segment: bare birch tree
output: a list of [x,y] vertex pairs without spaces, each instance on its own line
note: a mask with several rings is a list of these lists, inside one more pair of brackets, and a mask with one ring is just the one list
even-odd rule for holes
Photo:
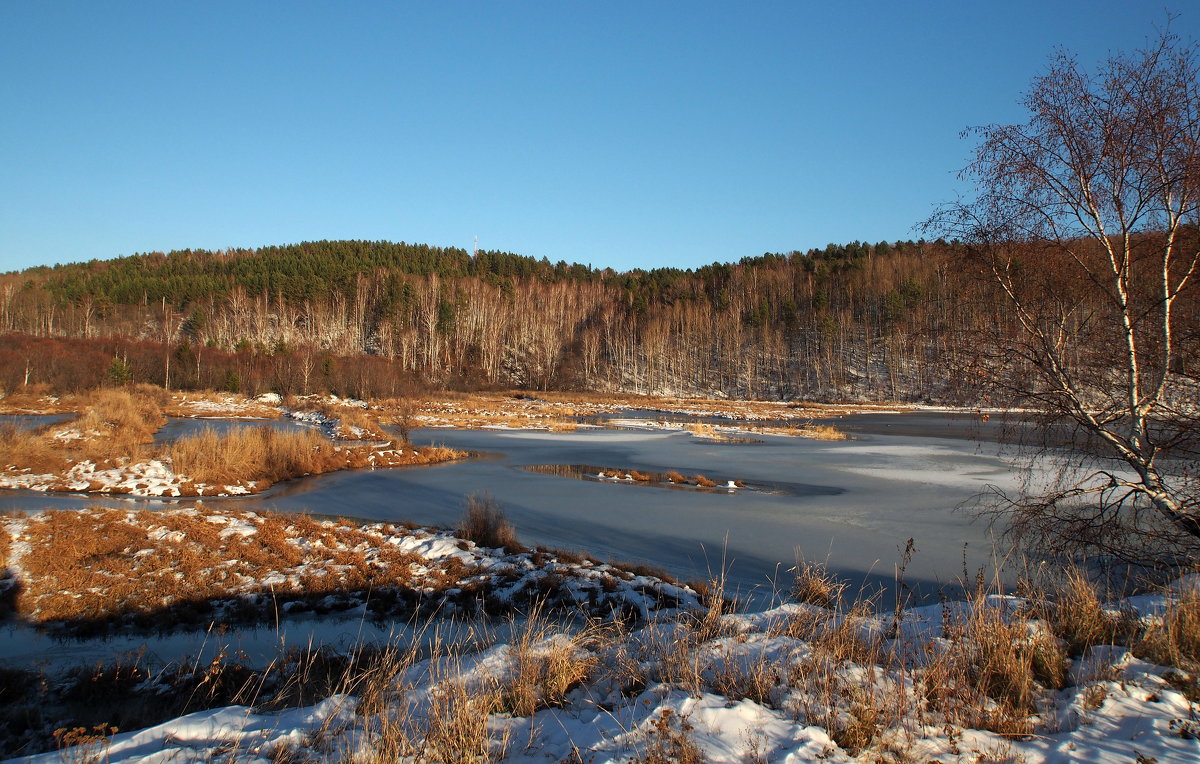
[[1200,210],[1200,90],[1197,48],[1166,32],[1144,50],[1112,56],[1094,72],[1086,71],[1069,52],[1054,53],[1045,74],[1035,79],[1022,102],[1030,116],[1024,124],[992,125],[967,131],[981,139],[973,160],[961,174],[978,188],[976,198],[944,207],[926,224],[930,230],[960,239],[1007,309],[980,344],[988,381],[1016,404],[1033,407],[1078,443],[1087,442],[1094,459],[1049,490],[1013,498],[1006,508],[1015,531],[1054,549],[1069,545],[1129,559],[1196,558],[1200,539],[1200,499],[1195,472],[1198,437],[1197,337],[1198,217]]

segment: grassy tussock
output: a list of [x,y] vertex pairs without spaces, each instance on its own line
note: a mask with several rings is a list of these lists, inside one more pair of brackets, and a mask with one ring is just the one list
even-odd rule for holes
[[831,441],[844,440],[848,437],[845,433],[830,425],[819,425],[806,427],[801,430],[801,436],[813,439]]
[[479,546],[491,548],[504,548],[510,551],[518,551],[523,548],[517,539],[514,526],[508,521],[497,501],[488,495],[470,495],[457,529],[457,536],[474,542]]
[[828,609],[834,609],[841,604],[847,585],[827,570],[826,564],[809,562],[798,556],[791,589],[792,596],[796,601]]
[[925,700],[948,720],[959,726],[986,729],[1003,734],[1023,735],[1032,732],[1036,701],[1048,691],[1062,688],[1066,680],[1067,657],[1063,644],[1036,622],[1028,622],[977,599],[966,616],[951,619],[942,626],[947,642],[944,650],[931,661],[923,676],[922,691]]
[[766,433],[790,435],[810,439],[828,441],[838,441],[847,439],[848,435],[844,432],[831,425],[800,425],[784,427],[765,427],[761,430]]
[[513,671],[499,687],[500,708],[515,716],[530,716],[540,709],[561,706],[570,691],[592,677],[599,664],[599,657],[590,650],[600,643],[604,630],[596,623],[571,633],[563,633],[559,625],[545,617],[541,608],[536,606],[522,623],[512,622],[512,631],[517,635],[510,643],[509,653]]
[[175,473],[185,477],[191,484],[224,485],[250,485],[255,490],[262,490],[274,483],[298,477],[347,469],[432,464],[463,458],[463,452],[441,446],[415,447],[393,442],[378,446],[368,444],[351,446],[335,444],[314,430],[279,431],[269,427],[235,428],[221,435],[209,430],[167,445],[160,456],[169,460]]
[[1200,671],[1200,592],[1193,588],[1167,601],[1167,607],[1161,618],[1151,622],[1140,635],[1134,647],[1134,654],[1159,664],[1179,667],[1191,672]]

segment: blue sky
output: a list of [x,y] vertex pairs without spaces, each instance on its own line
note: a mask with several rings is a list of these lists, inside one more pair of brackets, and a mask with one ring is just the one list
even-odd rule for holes
[[[945,2],[745,3],[663,2],[226,3],[34,2],[8,0],[0,12],[0,270],[176,248],[220,248],[342,238],[399,240],[470,248],[476,235],[481,247],[621,269],[702,264],[853,240],[908,239],[935,204],[966,191],[955,179],[972,146],[958,135],[965,126],[1022,119],[1016,100],[1057,44],[1073,50],[1087,63],[1142,45],[1166,20],[1159,2]],[[1190,40],[1200,37],[1200,10],[1184,9],[1172,29]]]

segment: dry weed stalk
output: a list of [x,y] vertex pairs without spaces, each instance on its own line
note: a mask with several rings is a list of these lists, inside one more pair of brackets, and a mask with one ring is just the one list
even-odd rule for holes
[[642,748],[631,760],[631,764],[702,764],[705,760],[702,752],[693,740],[691,734],[694,728],[687,717],[677,714],[670,708],[661,710],[644,730]]

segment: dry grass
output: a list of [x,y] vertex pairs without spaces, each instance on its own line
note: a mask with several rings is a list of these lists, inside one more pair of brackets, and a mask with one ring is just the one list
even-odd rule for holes
[[829,572],[825,564],[808,562],[798,556],[791,589],[792,596],[797,601],[828,609],[834,609],[840,605],[847,586],[845,582]]
[[[21,538],[29,550],[21,557],[22,585],[16,600],[18,612],[36,622],[73,621],[105,621],[137,614],[159,618],[162,610],[176,618],[200,617],[208,611],[202,603],[263,591],[262,580],[274,580],[273,595],[313,597],[330,593],[412,586],[410,565],[423,559],[385,544],[358,526],[317,522],[305,517],[245,514],[215,517],[188,510],[157,513],[108,510],[46,512],[27,521]],[[466,571],[446,571],[454,582]]]
[[1097,592],[1084,573],[1073,568],[1066,571],[1058,581],[1053,582],[1049,588],[1049,597],[1044,599],[1045,612],[1038,614],[1050,623],[1056,635],[1065,640],[1069,653],[1076,656],[1083,655],[1087,650],[1096,645],[1114,643],[1121,628],[1120,619],[1107,612],[1103,607]]
[[215,485],[229,485],[244,482],[264,482],[268,485],[286,479],[345,468],[348,452],[337,449],[331,442],[312,430],[281,432],[269,427],[236,428],[220,435],[211,429],[175,442],[166,447],[165,455],[170,459],[174,471],[194,482]]
[[1134,653],[1162,665],[1179,667],[1191,672],[1200,671],[1200,591],[1193,587],[1180,594],[1168,597],[1166,609],[1160,618],[1150,622],[1133,648]]
[[361,439],[370,440],[389,440],[390,436],[385,433],[375,415],[369,408],[350,403],[335,402],[327,400],[295,401],[292,407],[304,411],[314,411],[333,423],[333,433],[336,438],[350,440]]
[[[340,447],[313,431],[281,432],[269,427],[242,427],[219,435],[209,430],[158,448],[150,445],[155,431],[166,421],[160,410],[166,396],[157,388],[132,388],[96,390],[78,401],[86,407],[74,421],[28,432],[9,427],[0,429],[0,469],[35,474],[64,475],[73,465],[88,461],[102,469],[123,468],[155,459],[169,463],[178,478],[178,491],[185,496],[206,492],[205,486],[239,486],[260,491],[278,481],[336,470],[435,463],[463,457],[463,453],[442,447],[414,448],[393,442]],[[147,488],[149,483],[118,489],[97,483],[86,490],[127,491]],[[362,417],[361,409],[346,408]]]
[[599,644],[603,629],[596,622],[572,633],[564,633],[560,625],[549,620],[540,606],[535,606],[519,627],[514,618],[512,631],[516,636],[510,641],[509,652],[513,671],[500,687],[501,708],[514,716],[530,716],[540,709],[561,706],[570,691],[590,678],[597,669],[599,661],[592,648]]
[[762,432],[770,434],[780,434],[817,440],[832,441],[846,440],[849,436],[844,432],[831,425],[818,425],[806,424],[804,425],[793,425],[781,427],[766,426],[761,428]]
[[1064,646],[1043,628],[977,600],[966,617],[951,620],[944,626],[947,644],[940,654],[933,657],[922,678],[922,692],[927,702],[947,720],[959,726],[993,731],[1001,734],[1022,735],[1032,732],[1037,699],[1052,689],[1059,689],[1065,684],[1067,661]]
[[0,430],[0,467],[37,474],[56,473],[84,460],[99,465],[114,465],[144,458],[155,431],[167,421],[161,412],[162,395],[159,389],[140,387],[97,390],[74,399],[73,403],[82,407],[82,411],[73,421],[23,432],[10,427]]
[[0,469],[26,470],[38,474],[57,472],[68,462],[61,449],[46,437],[44,431],[19,429],[11,425],[0,426]]
[[480,546],[491,548],[504,548],[510,551],[518,551],[523,548],[517,539],[515,529],[505,516],[498,502],[493,498],[485,494],[468,496],[464,513],[456,530],[460,537],[474,542]]
[[845,433],[830,425],[817,425],[803,428],[801,434],[805,437],[813,439],[832,441],[843,440],[848,437]]
[[51,389],[49,385],[41,383],[26,385],[21,385],[10,391],[6,391],[0,397],[0,412],[6,413],[19,414],[34,412],[47,413],[59,411],[59,399],[51,394]]
[[173,392],[162,410],[168,416],[182,417],[205,416],[225,416],[248,417],[271,419],[279,416],[280,411],[277,406],[260,402],[255,399],[238,393],[220,392],[209,390],[202,391]]

